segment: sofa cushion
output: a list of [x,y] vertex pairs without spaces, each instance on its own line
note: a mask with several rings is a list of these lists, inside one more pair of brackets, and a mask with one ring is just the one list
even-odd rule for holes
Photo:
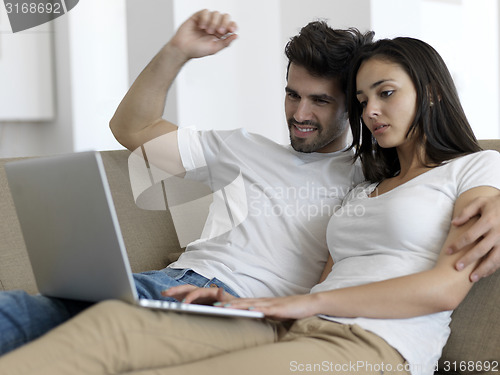
[[141,209],[135,204],[129,178],[128,167],[128,159],[130,152],[126,150],[120,151],[106,151],[101,153],[114,203],[131,266],[134,272],[161,269],[174,260],[180,255],[181,249],[169,210],[162,210],[154,211]]
[[468,294],[466,298],[452,314],[451,333],[448,342],[443,351],[439,364],[440,373],[476,374],[481,373],[500,374],[500,271],[493,275],[483,279],[476,283]]

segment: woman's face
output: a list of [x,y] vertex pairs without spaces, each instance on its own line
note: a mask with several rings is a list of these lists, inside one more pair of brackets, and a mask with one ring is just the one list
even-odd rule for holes
[[402,146],[408,142],[406,135],[415,117],[417,93],[414,85],[408,74],[400,65],[385,59],[375,57],[364,61],[361,65],[356,77],[356,93],[358,101],[363,105],[362,119],[381,147],[385,148]]

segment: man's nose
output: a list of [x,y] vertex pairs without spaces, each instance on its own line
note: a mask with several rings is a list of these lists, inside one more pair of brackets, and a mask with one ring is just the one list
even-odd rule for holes
[[302,100],[297,107],[297,109],[294,114],[294,119],[298,122],[302,122],[313,119],[312,118],[312,112],[310,106],[307,102]]

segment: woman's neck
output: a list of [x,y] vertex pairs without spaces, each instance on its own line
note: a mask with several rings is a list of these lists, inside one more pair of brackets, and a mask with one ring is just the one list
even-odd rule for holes
[[413,151],[397,149],[397,151],[400,164],[400,171],[396,176],[385,179],[378,184],[376,189],[368,197],[375,197],[385,193],[401,185],[426,172],[433,168],[425,165],[425,152],[416,152],[417,149],[423,149],[421,148],[414,148]]
[[426,158],[425,148],[423,144],[418,144],[415,142],[411,142],[404,145],[398,146],[396,149],[400,165],[400,171],[398,177],[403,179],[412,178],[419,174],[424,170],[429,169],[425,162]]

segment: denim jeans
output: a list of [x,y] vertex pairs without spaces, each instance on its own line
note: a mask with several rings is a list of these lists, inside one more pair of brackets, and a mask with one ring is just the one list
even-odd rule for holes
[[[91,305],[91,303],[47,297],[40,295],[32,296],[23,291],[0,292],[0,355],[4,354],[39,337],[50,330],[63,323]],[[161,296],[161,291],[177,285],[190,284],[200,287],[208,287],[215,286],[220,287],[230,294],[237,296],[237,294],[217,279],[208,279],[188,269],[176,269],[166,268],[160,271],[148,271],[143,273],[133,274],[139,298],[145,298],[169,300],[175,300]]]

